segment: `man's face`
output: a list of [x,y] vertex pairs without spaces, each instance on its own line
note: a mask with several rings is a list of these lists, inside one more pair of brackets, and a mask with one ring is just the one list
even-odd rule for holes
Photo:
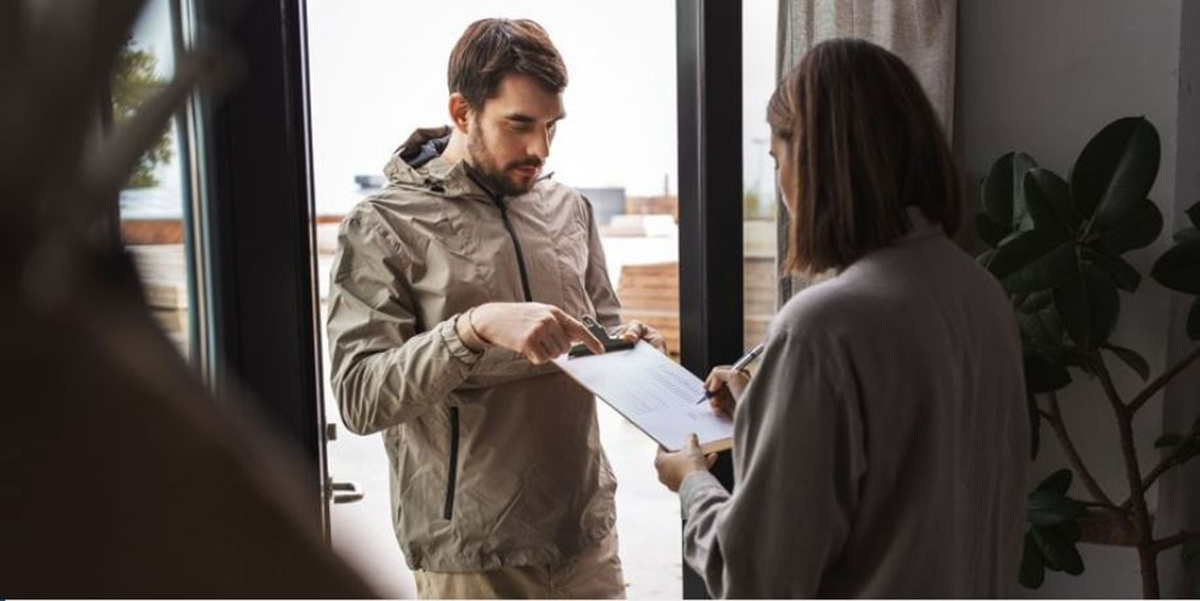
[[485,101],[481,111],[471,111],[471,122],[467,139],[468,162],[492,191],[507,196],[525,193],[533,187],[548,156],[558,121],[565,117],[561,94],[547,91],[534,79],[526,75],[511,74],[502,79],[496,96]]

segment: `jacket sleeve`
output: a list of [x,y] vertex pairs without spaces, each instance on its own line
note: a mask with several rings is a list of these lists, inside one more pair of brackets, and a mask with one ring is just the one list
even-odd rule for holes
[[333,387],[346,428],[358,434],[370,434],[413,419],[434,405],[447,401],[448,394],[468,377],[481,356],[464,346],[454,329],[455,316],[420,330],[403,271],[407,256],[393,234],[383,227],[376,212],[365,204],[346,217],[339,231],[338,250],[333,263],[328,301],[328,329]]
[[818,596],[823,571],[839,556],[850,529],[865,463],[862,422],[852,390],[843,386],[829,353],[814,351],[809,341],[785,334],[773,336],[764,354],[763,363],[735,412],[735,488],[732,495],[708,472],[696,472],[685,479],[680,490],[684,519],[684,559],[702,575],[713,598],[739,598],[760,597],[793,598]]
[[619,302],[608,275],[605,255],[591,203],[585,197],[583,201],[586,211],[588,238],[588,261],[585,277],[585,287],[595,309],[597,322],[613,331],[621,322]]

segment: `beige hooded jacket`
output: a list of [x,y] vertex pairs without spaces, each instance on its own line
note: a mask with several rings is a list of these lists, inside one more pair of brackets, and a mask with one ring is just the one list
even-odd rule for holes
[[449,164],[438,158],[450,129],[420,130],[395,152],[385,169],[387,187],[357,205],[343,221],[331,276],[328,323],[334,388],[346,428],[361,435],[382,431],[391,465],[392,508],[396,536],[411,568],[435,571],[477,571],[566,560],[607,535],[613,529],[615,480],[599,442],[594,397],[552,366],[534,367],[518,354],[494,346],[479,354],[466,349],[453,327],[456,315],[482,303],[534,301],[554,305],[577,318],[588,314],[610,328],[619,324],[619,306],[606,272],[605,259],[589,203],[578,191],[545,178],[520,197],[492,198],[467,175],[465,163]]

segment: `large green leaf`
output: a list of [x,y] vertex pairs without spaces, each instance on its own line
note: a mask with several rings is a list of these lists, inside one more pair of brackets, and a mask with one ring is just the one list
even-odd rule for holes
[[1010,294],[1026,293],[1053,288],[1074,276],[1077,270],[1076,245],[1075,241],[1047,231],[1037,229],[1025,232],[1001,245],[987,267]]
[[1066,368],[1039,355],[1027,354],[1024,358],[1024,366],[1027,391],[1031,394],[1045,393],[1059,390],[1070,384],[1071,378]]
[[1049,307],[1053,301],[1052,292],[1047,290],[1018,295],[1014,300],[1014,306],[1018,311],[1026,313],[1035,313]]
[[1136,372],[1143,381],[1147,380],[1149,376],[1149,365],[1146,359],[1134,350],[1110,344],[1104,347],[1111,351],[1127,365]]
[[1006,227],[993,222],[986,213],[981,212],[976,215],[976,229],[981,239],[991,248],[996,248],[1000,243],[1010,232]]
[[1083,271],[1087,284],[1088,295],[1091,308],[1089,314],[1090,318],[1091,338],[1094,344],[1106,343],[1116,326],[1120,311],[1120,301],[1117,288],[1113,280],[1103,272],[1092,266],[1084,264]]
[[[1068,353],[1068,349],[1064,345],[1064,334],[1062,325],[1057,312],[1053,306],[1049,306],[1034,313],[1016,313],[1024,347],[1058,363],[1064,363],[1059,356]],[[1043,393],[1048,390],[1038,390]]]
[[1071,194],[1079,213],[1087,218],[1109,213],[1120,214],[1130,205],[1146,198],[1157,175],[1160,157],[1160,145],[1158,133],[1152,124],[1143,117],[1130,117],[1116,120],[1104,128],[1088,142],[1075,164],[1071,177]]
[[1072,278],[1054,289],[1054,300],[1057,311],[1061,317],[1064,328],[1076,347],[1084,351],[1091,348],[1092,339],[1091,332],[1091,303],[1088,295],[1087,282],[1080,272],[1076,277]]
[[1082,220],[1071,202],[1069,186],[1064,180],[1048,169],[1034,168],[1026,172],[1024,186],[1027,209],[1035,228],[1051,232],[1063,239],[1076,237]]
[[1111,278],[1117,287],[1128,292],[1135,292],[1140,285],[1141,275],[1135,268],[1122,258],[1099,250],[1085,248],[1082,253],[1083,259],[1102,271]]
[[1080,541],[1082,537],[1082,528],[1078,520],[1071,520],[1049,527],[1049,529],[1053,531],[1064,540],[1072,543],[1076,543]]
[[1086,352],[1105,341],[1115,325],[1119,312],[1119,299],[1116,286],[1108,276],[1089,265],[1079,264],[1078,275],[1058,286],[1054,290],[1054,302],[1065,329],[1078,348]]
[[1019,582],[1027,588],[1034,589],[1040,588],[1044,581],[1045,573],[1044,558],[1035,541],[1032,532],[1027,532],[1025,536],[1019,575]]
[[1007,232],[1029,228],[1032,224],[1027,214],[1023,186],[1025,172],[1037,166],[1035,161],[1027,155],[1018,152],[1005,154],[994,163],[988,175],[983,181],[981,193],[984,210],[991,221],[1001,227]]
[[1069,489],[1073,479],[1073,474],[1070,469],[1062,468],[1052,473],[1036,486],[1034,490],[1055,492],[1060,495],[1066,495]]
[[1156,262],[1151,271],[1151,276],[1162,285],[1168,288],[1189,294],[1200,295],[1200,240],[1186,240],[1177,244],[1162,255]]
[[1154,202],[1148,199],[1143,199],[1129,205],[1125,211],[1108,218],[1098,218],[1094,229],[1099,235],[1099,244],[1110,253],[1118,255],[1126,251],[1146,247],[1159,237],[1163,224],[1162,214]]
[[1046,561],[1048,567],[1052,567],[1072,575],[1082,574],[1084,570],[1082,559],[1074,543],[1059,530],[1048,528],[1036,528],[1032,529],[1034,540]]
[[1051,490],[1034,490],[1028,495],[1027,521],[1032,524],[1040,526],[1050,526],[1082,517],[1085,513],[1085,507],[1081,502],[1068,498],[1064,494]]

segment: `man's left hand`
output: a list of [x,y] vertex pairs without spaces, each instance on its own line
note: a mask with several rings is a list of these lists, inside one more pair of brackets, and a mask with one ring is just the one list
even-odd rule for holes
[[653,346],[665,355],[668,351],[665,337],[656,330],[645,324],[635,319],[624,325],[620,338],[631,343],[643,339]]
[[697,436],[691,433],[680,452],[668,452],[661,447],[658,448],[654,464],[657,471],[659,481],[673,492],[678,492],[683,480],[693,472],[702,471],[708,471],[717,459],[716,453],[705,456],[700,449]]

